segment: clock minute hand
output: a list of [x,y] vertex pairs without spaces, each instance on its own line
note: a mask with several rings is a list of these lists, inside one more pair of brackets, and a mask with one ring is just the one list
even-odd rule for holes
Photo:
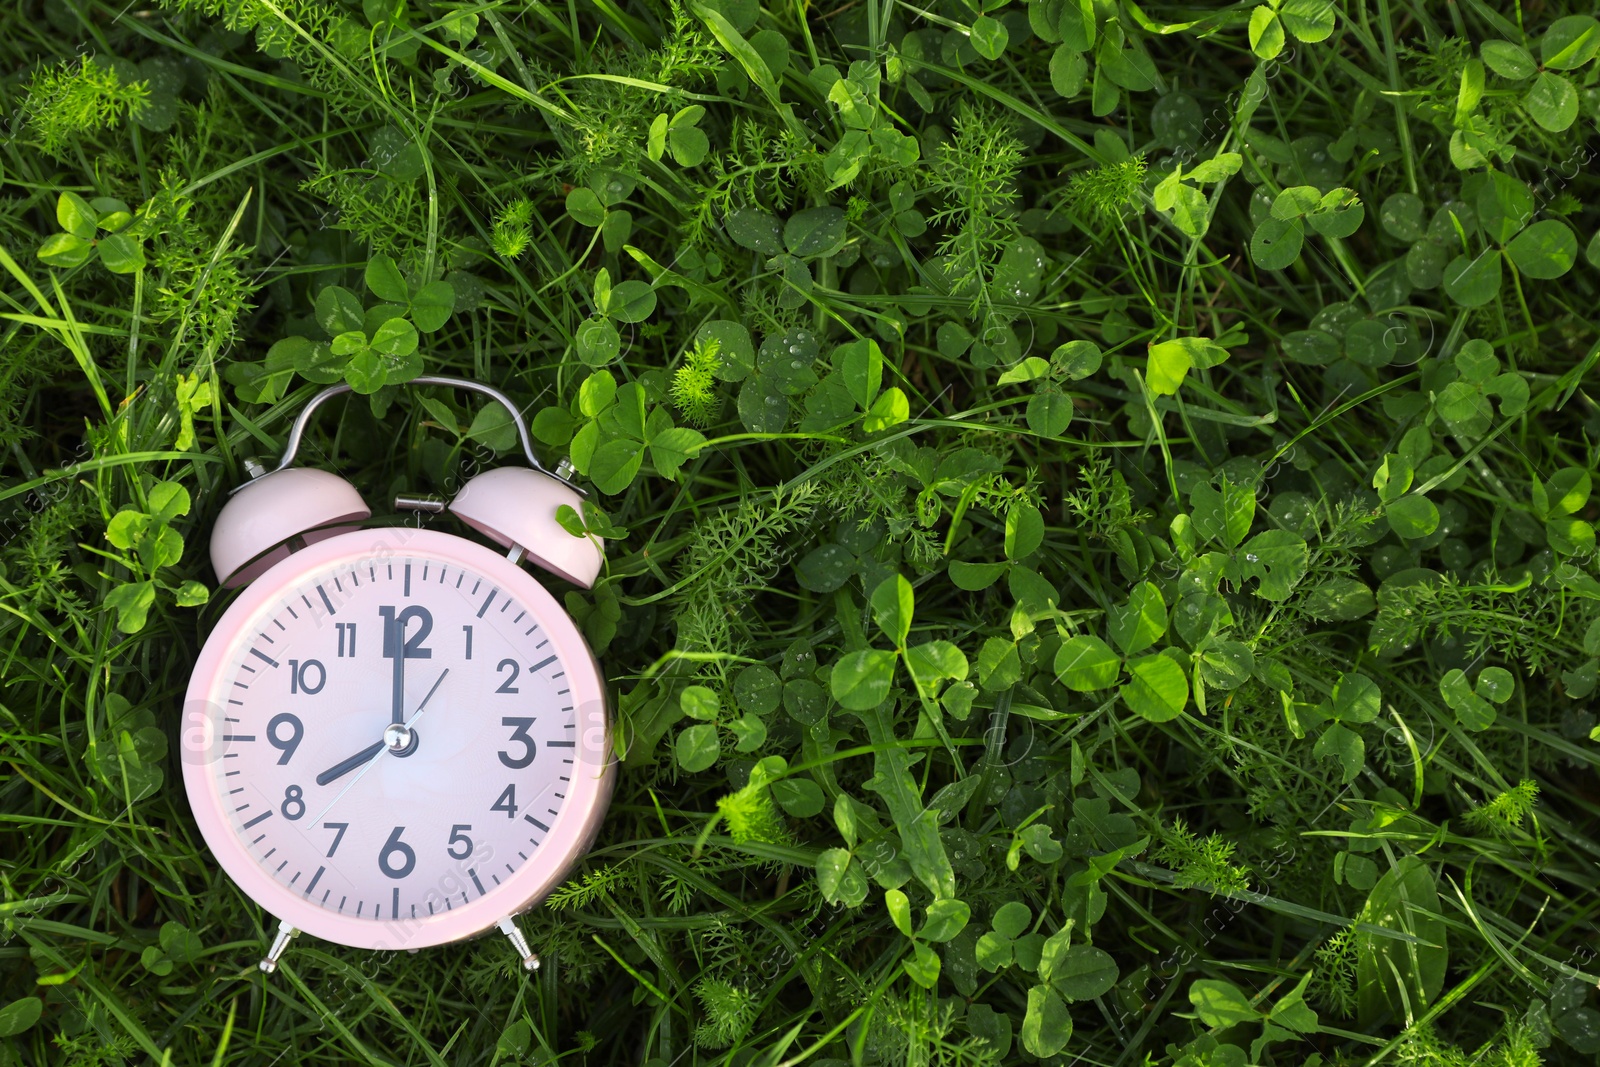
[[394,654],[391,720],[393,725],[401,725],[405,724],[404,701],[404,685],[405,637],[403,616],[387,624],[390,630],[389,647]]

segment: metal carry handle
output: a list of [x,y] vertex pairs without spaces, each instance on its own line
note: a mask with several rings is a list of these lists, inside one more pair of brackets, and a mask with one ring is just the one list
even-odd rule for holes
[[[437,385],[479,393],[499,402],[508,412],[516,428],[525,457],[532,469],[572,488],[586,497],[588,492],[561,474],[547,470],[534,454],[527,425],[517,407],[505,394],[494,388],[472,380],[442,375],[424,375],[412,379],[402,385]],[[308,401],[291,426],[283,455],[276,467],[260,476],[284,470],[292,464],[300,448],[306,427],[318,407],[332,397],[354,391],[349,384],[336,384],[320,391]]]

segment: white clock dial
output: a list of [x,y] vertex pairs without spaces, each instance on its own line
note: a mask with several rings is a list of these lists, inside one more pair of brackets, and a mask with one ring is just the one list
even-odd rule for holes
[[503,584],[457,561],[412,553],[382,561],[338,560],[276,590],[222,654],[219,755],[207,765],[237,843],[263,873],[306,904],[341,917],[392,923],[459,910],[488,895],[537,857],[572,788],[580,732],[572,679],[538,609]]

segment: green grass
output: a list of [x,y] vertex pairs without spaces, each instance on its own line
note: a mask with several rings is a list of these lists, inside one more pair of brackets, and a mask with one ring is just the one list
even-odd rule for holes
[[[1589,148],[1600,116],[1600,26],[1583,6],[1286,1],[1279,7],[1087,2],[805,4],[370,0],[25,0],[0,15],[0,270],[0,1063],[647,1063],[1532,1064],[1591,1062],[1600,1049],[1594,860],[1600,847],[1593,694],[1600,657],[1600,567],[1595,546],[1600,192]],[[299,938],[270,979],[254,967],[276,922],[234,888],[205,850],[181,787],[181,703],[194,658],[225,604],[204,551],[212,520],[248,456],[277,457],[293,413],[324,383],[347,381],[358,395],[330,404],[301,458],[350,477],[371,501],[458,488],[463,471],[516,458],[503,410],[403,384],[424,371],[491,382],[518,402],[549,461],[570,455],[594,492],[588,525],[609,537],[607,572],[591,593],[558,588],[603,663],[624,751],[615,801],[592,855],[520,925],[546,965],[529,979],[502,937],[390,956]]]

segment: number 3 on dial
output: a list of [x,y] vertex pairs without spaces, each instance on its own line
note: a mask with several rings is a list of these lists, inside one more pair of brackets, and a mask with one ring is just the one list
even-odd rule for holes
[[528,735],[528,731],[535,721],[534,717],[502,717],[502,725],[513,727],[509,741],[521,743],[524,752],[519,756],[513,757],[505,750],[500,750],[498,754],[500,761],[506,766],[513,769],[525,768],[533,762],[536,752],[536,744]]

